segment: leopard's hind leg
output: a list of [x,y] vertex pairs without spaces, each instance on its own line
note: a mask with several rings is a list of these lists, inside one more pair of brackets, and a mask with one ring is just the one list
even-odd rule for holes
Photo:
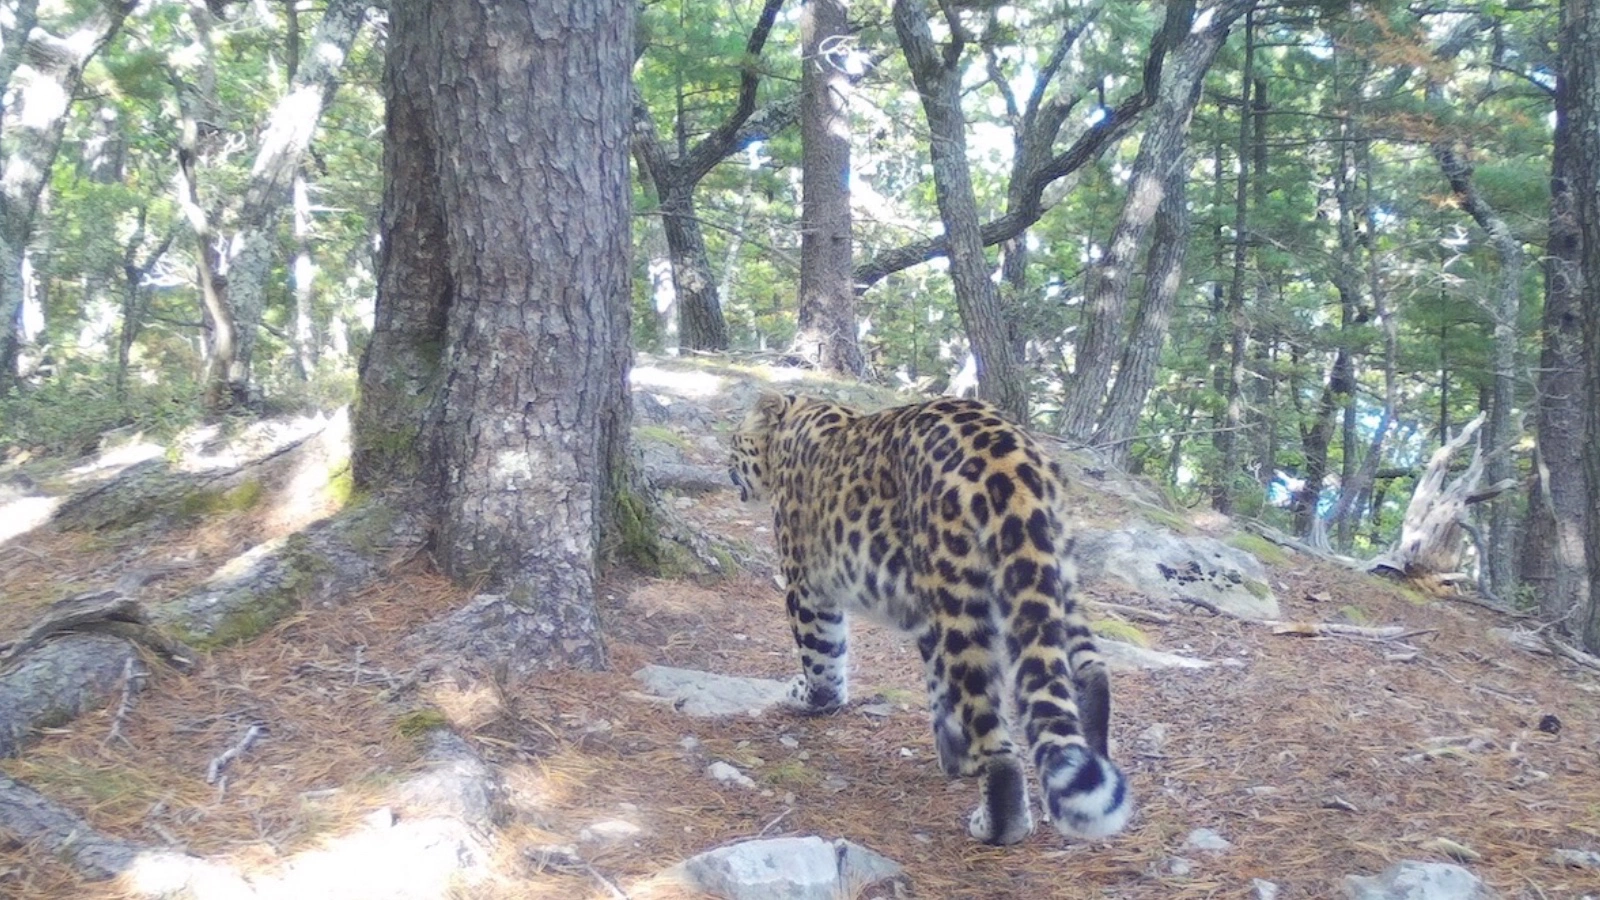
[[919,637],[918,645],[924,656],[929,685],[930,710],[941,764],[948,774],[975,775],[980,779],[980,802],[969,818],[969,833],[987,843],[1000,845],[1018,842],[1031,832],[1033,825],[1023,765],[1002,716],[1002,692],[1005,682],[996,645],[1000,640],[990,623],[968,620],[928,626]]

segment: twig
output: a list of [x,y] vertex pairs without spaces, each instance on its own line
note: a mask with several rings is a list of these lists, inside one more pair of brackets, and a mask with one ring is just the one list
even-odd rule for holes
[[138,657],[131,653],[125,661],[123,676],[123,689],[120,703],[113,717],[111,727],[101,747],[109,746],[114,740],[121,739],[123,743],[132,745],[122,733],[122,725],[126,717],[131,710],[135,693],[140,689],[139,683],[149,674],[145,671],[139,671]]
[[1501,603],[1463,593],[1458,593],[1448,598],[1452,602],[1458,601],[1493,611],[1512,618],[1523,619],[1535,618],[1532,613],[1516,609]]
[[1205,610],[1209,612],[1213,615],[1230,615],[1226,611],[1214,604],[1206,600],[1196,597],[1188,596],[1181,596],[1175,599],[1179,602],[1190,604]]
[[1101,609],[1128,618],[1158,624],[1171,624],[1174,620],[1172,616],[1152,610],[1110,602],[1090,599],[1087,602]]
[[618,886],[594,867],[585,859],[582,863],[583,868],[607,890],[613,900],[629,900],[628,895]]
[[223,769],[244,752],[262,735],[266,733],[267,729],[262,723],[257,722],[250,725],[238,743],[211,760],[208,767],[206,780],[208,784],[216,784]]
[[793,807],[786,807],[781,813],[768,823],[757,833],[756,838],[761,838],[765,836],[769,833],[780,823],[793,812]]

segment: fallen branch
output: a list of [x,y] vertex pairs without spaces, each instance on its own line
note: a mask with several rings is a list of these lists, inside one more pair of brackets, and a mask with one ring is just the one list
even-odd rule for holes
[[1578,649],[1555,638],[1547,632],[1543,636],[1545,643],[1554,654],[1585,667],[1595,670],[1600,671],[1600,658]]
[[129,655],[124,664],[122,697],[117,709],[113,716],[111,728],[101,746],[108,746],[114,741],[120,739],[127,744],[127,739],[122,733],[122,725],[132,708],[134,695],[141,689],[140,683],[149,675],[135,655]]
[[208,767],[206,780],[207,784],[216,784],[224,768],[250,748],[257,739],[268,731],[264,725],[258,722],[250,725],[239,742],[216,757],[212,759]]
[[1089,599],[1085,601],[1097,608],[1124,618],[1157,624],[1170,624],[1175,620],[1172,616],[1157,611],[1100,600]]
[[1273,634],[1318,637],[1347,637],[1372,640],[1394,641],[1426,634],[1436,633],[1438,629],[1430,628],[1417,629],[1398,626],[1369,627],[1335,623],[1318,623],[1273,621],[1269,620],[1261,623],[1271,628]]

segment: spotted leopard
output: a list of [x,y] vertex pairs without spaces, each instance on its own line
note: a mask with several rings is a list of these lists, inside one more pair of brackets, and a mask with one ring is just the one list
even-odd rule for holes
[[1087,624],[1072,597],[1074,573],[1064,521],[1061,472],[1032,437],[982,401],[947,398],[866,414],[831,401],[770,393],[759,399],[732,440],[730,475],[744,500],[771,499],[791,626],[803,669],[790,687],[789,702],[808,712],[829,713],[848,703],[846,610],[868,611],[914,636],[923,659],[935,745],[947,774],[979,777],[981,800],[969,819],[969,833],[988,844],[1011,844],[1034,828],[1022,762],[1005,720],[1008,698],[1021,720],[1050,821],[1066,835],[1096,839],[1120,832],[1132,811],[1125,775],[1107,757],[1110,681]]

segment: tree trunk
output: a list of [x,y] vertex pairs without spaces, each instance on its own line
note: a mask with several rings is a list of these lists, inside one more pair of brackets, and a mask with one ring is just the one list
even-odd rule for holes
[[1114,366],[1125,351],[1125,320],[1134,262],[1174,172],[1183,162],[1189,128],[1203,80],[1233,21],[1214,18],[1197,31],[1192,30],[1194,3],[1169,3],[1165,27],[1177,49],[1163,77],[1133,164],[1126,198],[1103,254],[1090,270],[1085,305],[1086,318],[1062,408],[1061,433],[1070,439],[1087,440],[1095,430],[1109,388]]
[[[112,39],[135,4],[126,0],[109,0],[61,38],[37,26],[37,1],[27,0],[7,7],[0,50],[0,92],[6,93],[3,151],[4,159],[0,171],[0,398],[15,386],[21,343],[18,320],[24,297],[24,261],[42,196],[62,140],[69,104],[78,91],[84,68],[90,59]],[[22,77],[16,77],[24,59],[28,64]]]
[[316,368],[320,354],[320,340],[314,310],[316,264],[312,254],[312,221],[309,189],[304,173],[296,173],[293,184],[293,227],[295,250],[291,272],[295,302],[295,318],[293,348],[297,370],[302,380],[308,380]]
[[[1563,94],[1570,117],[1572,144],[1571,186],[1581,237],[1581,271],[1584,285],[1589,287],[1580,293],[1585,351],[1585,403],[1588,407],[1587,436],[1582,457],[1589,511],[1600,509],[1600,411],[1596,407],[1600,392],[1600,292],[1593,287],[1600,284],[1600,11],[1584,0],[1568,0],[1562,4],[1561,70],[1568,88]],[[1589,515],[1585,531],[1589,590],[1581,632],[1584,646],[1590,653],[1600,653],[1600,515]]]
[[[1517,332],[1524,253],[1520,242],[1506,223],[1475,189],[1472,167],[1459,157],[1451,144],[1442,141],[1432,144],[1433,155],[1463,208],[1485,232],[1499,260],[1499,270],[1491,300],[1487,305],[1492,323],[1492,383],[1485,440],[1489,448],[1486,475],[1493,484],[1511,477],[1514,471],[1513,446],[1515,442],[1512,413],[1515,397]],[[1490,526],[1486,561],[1490,585],[1497,594],[1507,594],[1514,581],[1511,500],[1504,496],[1490,506]]]
[[1181,159],[1170,171],[1152,227],[1142,300],[1134,319],[1131,336],[1123,355],[1092,442],[1119,467],[1127,466],[1132,439],[1147,396],[1156,381],[1162,349],[1182,281],[1183,266],[1188,244],[1189,217],[1185,192],[1187,169]]
[[367,0],[332,0],[311,36],[309,53],[294,73],[288,92],[277,102],[261,135],[235,230],[225,241],[217,273],[226,278],[226,292],[220,292],[217,302],[227,307],[232,323],[234,344],[232,358],[213,368],[212,377],[226,379],[226,385],[208,385],[207,395],[214,411],[247,400],[255,342],[268,291],[277,227],[283,209],[289,200],[292,184],[321,116],[338,84],[337,78],[366,14]]
[[497,648],[517,669],[563,662],[596,667],[604,662],[595,608],[596,566],[604,535],[613,534],[621,505],[636,516],[627,449],[630,279],[628,165],[634,6],[620,0],[545,1],[506,6],[475,0],[404,0],[391,5],[391,44],[384,77],[389,114],[385,161],[384,243],[375,333],[363,361],[361,411],[357,419],[356,478],[369,486],[419,489],[438,501],[434,554],[446,572],[503,598],[477,630],[497,629],[510,637]]
[[[1583,539],[1589,510],[1581,475],[1586,423],[1591,405],[1583,383],[1582,249],[1573,190],[1574,142],[1570,88],[1563,72],[1558,75],[1552,154],[1551,197],[1548,245],[1544,263],[1543,343],[1536,393],[1536,444],[1519,578],[1536,589],[1541,617],[1575,631],[1578,625],[1567,618],[1584,609],[1589,589]],[[1563,0],[1563,25],[1570,19],[1572,0]]]
[[[1487,416],[1480,414],[1433,454],[1408,503],[1399,539],[1389,551],[1373,560],[1369,567],[1371,571],[1398,573],[1421,587],[1436,590],[1448,588],[1460,579],[1454,577],[1459,566],[1463,544],[1466,507],[1484,496],[1476,489],[1484,471],[1484,455],[1481,442],[1475,446],[1470,464],[1452,479],[1449,473],[1451,457],[1475,437]],[[1490,493],[1510,487],[1509,482],[1491,487]]]
[[966,121],[961,109],[961,22],[949,21],[954,37],[941,53],[934,45],[925,10],[919,0],[896,0],[893,7],[894,25],[921,100],[930,131],[929,145],[937,204],[950,250],[949,269],[960,314],[975,359],[979,394],[1022,423],[1028,422],[1026,381],[1018,360],[1013,356],[1010,332],[1001,315],[999,293],[990,277],[966,153]]
[[[678,114],[674,120],[678,152],[670,154],[656,133],[652,116],[641,95],[634,94],[634,143],[644,171],[656,190],[666,238],[680,324],[679,337],[681,347],[692,350],[726,350],[730,343],[717,280],[713,272],[695,209],[694,193],[702,179],[717,163],[755,141],[788,127],[799,119],[799,103],[784,100],[758,111],[755,105],[760,73],[758,66],[748,63],[742,67],[739,100],[730,115],[695,146],[688,148],[681,85],[678,94]],[[758,60],[784,0],[766,0],[746,43],[746,60]]]
[[801,12],[802,69],[800,109],[803,153],[801,265],[797,332],[793,346],[796,353],[827,371],[856,376],[865,370],[857,335],[856,296],[853,281],[851,219],[849,187],[850,159],[849,133],[845,102],[850,86],[837,45],[849,37],[845,0],[805,0]]
[[[1340,122],[1338,149],[1331,178],[1338,210],[1337,231],[1338,254],[1334,261],[1332,277],[1340,305],[1338,346],[1310,428],[1302,427],[1303,485],[1295,494],[1292,504],[1295,534],[1303,538],[1312,537],[1324,483],[1328,474],[1328,461],[1333,437],[1335,416],[1343,409],[1344,427],[1341,437],[1345,466],[1340,475],[1354,475],[1355,443],[1353,439],[1356,384],[1353,339],[1353,332],[1358,319],[1361,296],[1355,216],[1357,211],[1353,194],[1352,161],[1349,150],[1350,122],[1347,118]],[[1341,486],[1349,481],[1350,477],[1341,477]]]
[[1217,453],[1217,474],[1212,490],[1212,508],[1224,515],[1231,515],[1234,508],[1236,484],[1243,459],[1241,433],[1244,421],[1244,377],[1248,328],[1244,305],[1244,286],[1246,251],[1247,191],[1249,176],[1247,158],[1252,120],[1250,97],[1253,84],[1254,19],[1253,10],[1246,14],[1244,30],[1245,54],[1241,79],[1240,122],[1237,150],[1238,170],[1235,186],[1235,213],[1233,233],[1232,273],[1228,288],[1226,308],[1230,349],[1227,366],[1220,385],[1224,400],[1222,419],[1214,443]]

